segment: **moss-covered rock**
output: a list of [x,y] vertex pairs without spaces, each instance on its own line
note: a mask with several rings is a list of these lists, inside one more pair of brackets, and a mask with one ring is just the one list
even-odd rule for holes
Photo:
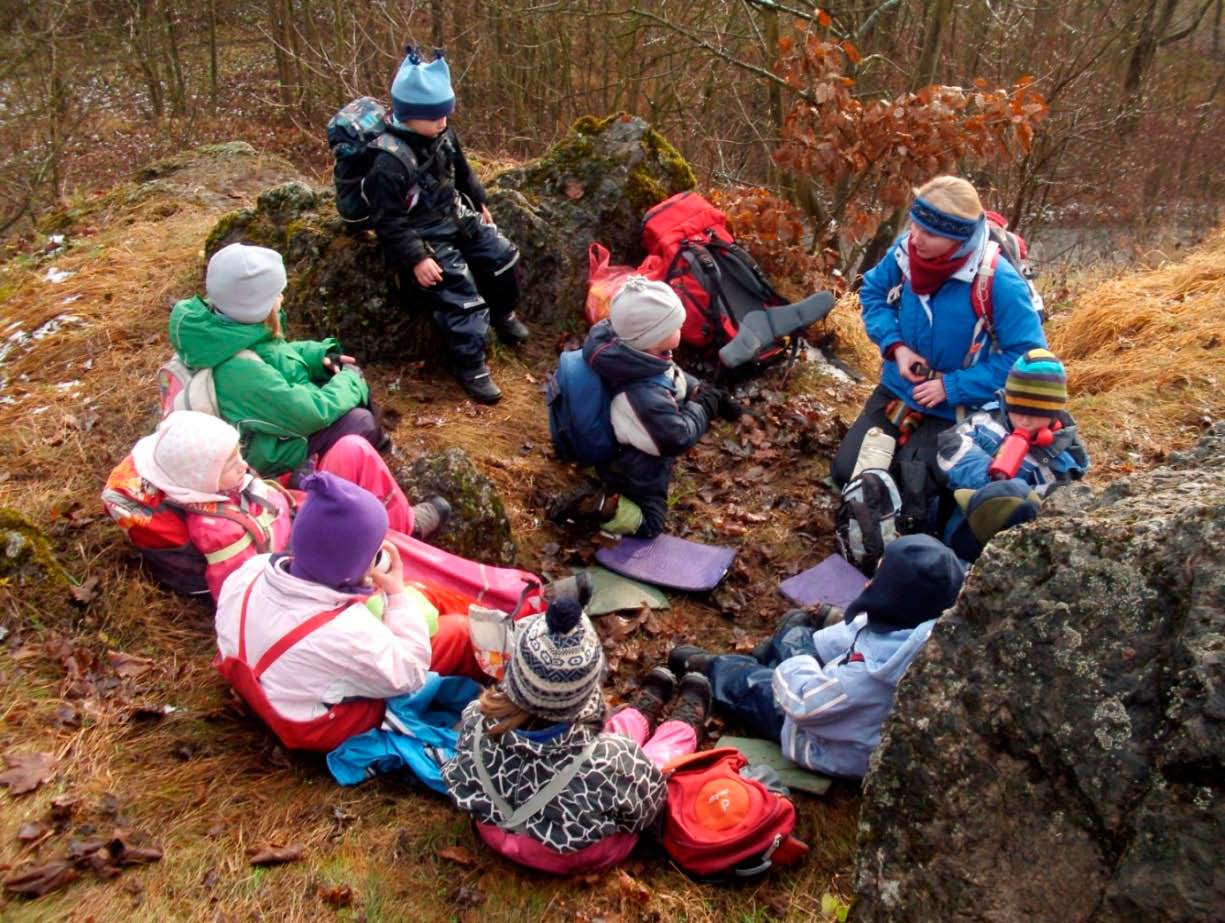
[[644,211],[671,195],[695,187],[694,174],[677,150],[643,120],[622,114],[600,119],[589,116],[579,119],[566,136],[538,160],[499,175],[489,186],[491,206],[503,231],[516,241],[524,255],[524,313],[535,320],[556,324],[579,314],[585,295],[588,246],[596,240],[608,247],[617,262],[636,263],[641,258],[640,225]]
[[486,563],[508,566],[514,565],[517,551],[503,504],[494,484],[477,470],[463,450],[454,448],[441,452],[420,457],[400,470],[398,480],[411,487],[413,497],[444,496],[453,508],[447,527],[431,539],[431,543],[465,557]]
[[[0,611],[0,615],[7,614],[22,616],[31,612],[44,613],[66,608],[71,601],[74,582],[59,562],[46,535],[18,511],[10,508],[0,508],[0,585],[4,590],[0,597],[8,601]],[[23,600],[31,609],[24,612],[18,607]]]
[[[618,260],[637,261],[642,212],[666,197],[694,186],[693,172],[673,147],[642,120],[621,115],[600,119],[586,117],[540,158],[498,175],[488,185],[492,210],[501,228],[522,250],[523,296],[519,311],[530,320],[552,326],[579,314],[585,291],[588,245],[597,240],[608,246]],[[366,359],[404,359],[441,355],[444,347],[424,305],[415,305],[395,291],[373,232],[347,228],[335,213],[333,193],[293,181],[264,191],[253,208],[231,212],[218,221],[206,241],[206,255],[235,240],[276,248],[284,255],[290,277],[285,302],[292,326],[311,335],[337,335],[346,349]]]

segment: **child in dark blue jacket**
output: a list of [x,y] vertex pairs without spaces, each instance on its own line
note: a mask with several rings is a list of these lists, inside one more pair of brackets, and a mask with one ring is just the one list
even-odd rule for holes
[[435,322],[446,336],[451,371],[473,400],[491,405],[502,395],[492,380],[484,358],[490,323],[502,341],[515,346],[527,339],[530,332],[514,313],[520,294],[517,270],[520,252],[494,225],[484,191],[447,120],[456,103],[447,62],[440,54],[427,64],[411,48],[391,85],[392,113],[387,122],[386,147],[381,147],[361,187],[371,209],[371,221],[388,263],[400,278],[401,287],[431,305]]
[[678,345],[685,312],[677,294],[667,284],[632,275],[611,302],[609,317],[593,326],[583,346],[584,359],[600,376],[611,393],[611,425],[620,449],[614,459],[597,467],[603,490],[585,489],[563,501],[552,513],[553,519],[597,518],[605,532],[650,539],[662,532],[666,516],[668,489],[676,458],[698,442],[717,414],[731,420],[739,418],[740,408],[721,390],[703,384],[679,368],[672,360],[671,351]]

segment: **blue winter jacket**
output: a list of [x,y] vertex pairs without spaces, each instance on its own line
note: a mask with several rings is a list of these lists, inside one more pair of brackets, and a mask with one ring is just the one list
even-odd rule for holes
[[[956,426],[945,431],[939,436],[937,462],[951,489],[979,489],[990,483],[988,469],[1000,445],[1012,430],[1001,396]],[[1089,468],[1090,460],[1072,417],[1065,412],[1059,417],[1062,427],[1054,433],[1054,442],[1048,447],[1032,446],[1015,475],[1044,495],[1055,485],[1082,478]]]
[[816,656],[802,655],[785,660],[774,670],[773,689],[775,700],[785,715],[780,744],[785,755],[800,765],[831,775],[860,778],[866,774],[870,754],[880,741],[881,726],[891,710],[896,684],[931,633],[936,620],[925,621],[914,628],[884,633],[867,630],[867,614],[860,614],[851,624],[840,623],[814,633]]
[[[882,384],[916,411],[955,420],[958,405],[972,410],[988,402],[1002,386],[1015,360],[1027,350],[1047,346],[1039,317],[1033,306],[1027,283],[1003,257],[998,261],[991,288],[994,328],[1000,350],[992,349],[985,333],[980,336],[979,361],[963,369],[977,320],[971,303],[971,287],[984,255],[987,241],[931,296],[917,296],[909,286],[908,235],[903,235],[881,262],[865,275],[860,297],[865,330],[884,356],[895,343],[903,344],[925,359],[931,368],[942,372],[948,401],[932,408],[922,408],[913,400],[913,384],[902,377],[895,361],[884,362]],[[897,288],[901,296],[891,303],[889,296]]]
[[[698,387],[698,381],[685,373],[670,359],[656,356],[628,346],[617,337],[607,319],[591,328],[583,348],[584,358],[605,383],[612,395],[610,412],[613,431],[621,448],[616,459],[601,468],[601,475],[637,502],[644,499],[665,500],[675,457],[690,449],[707,431],[710,421],[704,408],[688,398]],[[671,380],[670,388],[659,380],[662,373]]]

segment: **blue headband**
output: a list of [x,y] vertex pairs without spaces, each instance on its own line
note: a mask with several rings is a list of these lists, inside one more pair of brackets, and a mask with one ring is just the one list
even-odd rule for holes
[[937,208],[922,198],[917,198],[911,207],[909,215],[912,221],[931,233],[961,241],[967,241],[973,236],[981,222],[982,218],[965,218],[954,215]]

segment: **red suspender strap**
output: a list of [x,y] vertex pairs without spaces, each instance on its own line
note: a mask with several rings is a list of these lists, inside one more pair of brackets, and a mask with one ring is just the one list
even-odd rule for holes
[[347,602],[337,608],[319,613],[296,626],[265,651],[263,655],[253,669],[253,674],[257,681],[267,669],[289,649],[309,635],[334,619],[352,603]]
[[259,577],[258,575],[249,585],[244,594],[240,611],[240,619],[238,645],[238,657],[239,661],[245,664],[246,660],[245,630],[249,598]]
[[[296,626],[266,650],[251,672],[256,680],[278,659],[290,648],[316,630],[330,622],[349,606],[354,601],[350,600],[337,608],[319,613]],[[249,598],[259,578],[258,576],[248,587],[243,598],[240,615],[238,655],[239,661],[246,664],[245,630]]]

